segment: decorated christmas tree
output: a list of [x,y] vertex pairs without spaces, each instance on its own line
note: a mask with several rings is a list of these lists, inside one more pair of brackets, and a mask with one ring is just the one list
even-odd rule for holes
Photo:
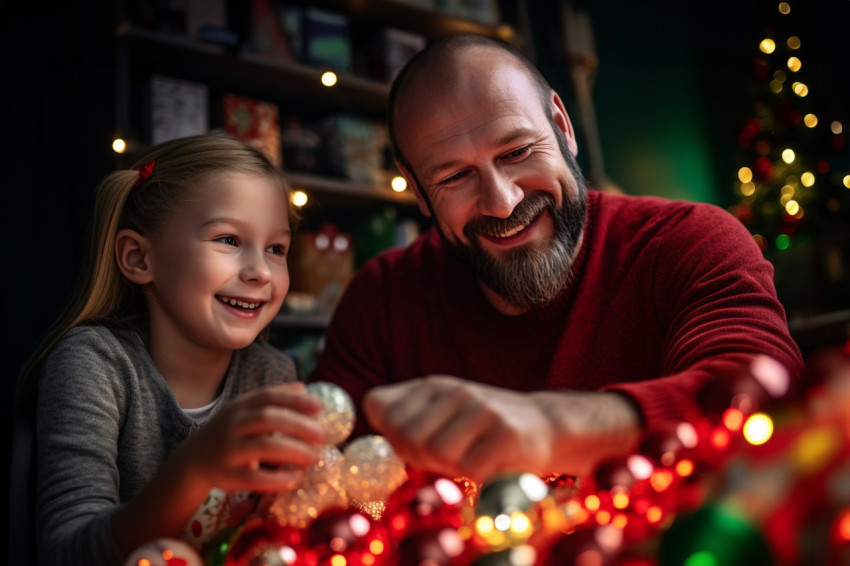
[[783,253],[805,246],[812,282],[809,294],[824,293],[829,296],[808,305],[816,310],[831,310],[848,307],[837,297],[848,284],[847,253],[850,245],[850,147],[847,143],[847,92],[841,92],[840,82],[830,77],[828,45],[822,41],[813,25],[814,9],[806,2],[763,2],[763,11],[757,15],[761,28],[753,39],[751,67],[742,97],[746,98],[735,147],[738,166],[733,183],[738,202],[731,207],[732,212],[748,227],[767,257],[777,263],[783,263]]

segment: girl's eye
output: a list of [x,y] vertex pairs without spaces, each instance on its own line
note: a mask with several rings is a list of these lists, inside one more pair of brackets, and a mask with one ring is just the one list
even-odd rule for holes
[[238,245],[237,244],[237,239],[233,236],[223,236],[216,238],[215,241],[223,243],[227,245],[234,246]]
[[271,245],[268,249],[269,252],[276,255],[286,255],[286,248],[284,245],[276,244],[275,245]]

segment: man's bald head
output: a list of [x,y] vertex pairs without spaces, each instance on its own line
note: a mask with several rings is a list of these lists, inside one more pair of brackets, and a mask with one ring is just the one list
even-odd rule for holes
[[398,128],[400,120],[399,111],[412,92],[420,92],[424,88],[435,89],[435,95],[442,88],[461,77],[463,69],[457,67],[464,56],[479,52],[481,57],[491,57],[495,63],[499,61],[514,63],[528,75],[538,92],[542,106],[548,115],[551,113],[548,108],[552,88],[536,67],[521,51],[503,41],[480,35],[464,34],[453,36],[433,43],[413,57],[398,74],[392,84],[389,98],[388,119],[389,136],[395,157],[402,165],[413,173],[409,163],[405,157],[399,142]]

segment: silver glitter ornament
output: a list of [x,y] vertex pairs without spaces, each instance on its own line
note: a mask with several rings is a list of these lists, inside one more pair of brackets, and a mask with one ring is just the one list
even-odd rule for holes
[[280,493],[270,507],[269,512],[280,524],[304,528],[324,510],[335,507],[348,507],[348,500],[340,482],[345,463],[342,453],[335,446],[327,445],[322,448],[318,462],[305,470],[304,480],[301,486],[294,490]]
[[407,479],[404,463],[396,454],[387,440],[380,435],[368,435],[353,440],[343,451],[345,468],[342,473],[341,483],[350,500],[355,500],[363,504],[373,502],[382,502]]
[[308,384],[306,388],[310,394],[322,401],[323,408],[316,417],[326,434],[326,443],[335,446],[340,444],[348,438],[354,427],[356,417],[353,401],[346,391],[333,383],[319,381]]

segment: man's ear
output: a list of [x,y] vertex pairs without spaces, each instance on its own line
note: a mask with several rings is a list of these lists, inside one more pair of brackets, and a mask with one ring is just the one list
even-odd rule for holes
[[568,148],[573,155],[577,157],[578,149],[575,133],[569,116],[561,99],[557,93],[552,90],[551,108],[553,119],[560,130],[564,133],[567,143]]
[[431,212],[427,204],[427,201],[422,193],[418,184],[415,178],[409,170],[396,159],[395,163],[405,180],[408,186],[414,193],[420,210],[423,215],[427,217],[431,217]]
[[148,256],[149,243],[147,239],[136,231],[131,229],[121,229],[116,236],[115,245],[115,256],[118,267],[121,272],[129,281],[141,285],[149,283],[154,279]]

